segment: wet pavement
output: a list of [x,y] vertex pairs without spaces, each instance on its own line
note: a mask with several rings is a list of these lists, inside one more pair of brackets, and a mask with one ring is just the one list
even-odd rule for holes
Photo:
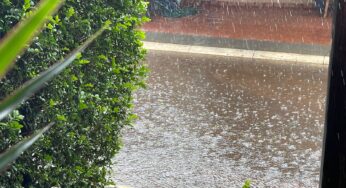
[[148,81],[148,89],[138,91],[135,96],[135,111],[140,117],[135,126],[124,130],[124,147],[115,159],[116,163],[113,178],[119,184],[136,187],[241,187],[245,179],[250,179],[255,187],[318,187],[326,88],[327,72],[327,66],[308,65],[246,60],[227,57],[197,55],[168,52],[151,51],[146,58],[152,73]]

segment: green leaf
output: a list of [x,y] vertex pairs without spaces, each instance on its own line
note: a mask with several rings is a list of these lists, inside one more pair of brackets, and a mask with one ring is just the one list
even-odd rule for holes
[[52,99],[50,99],[49,102],[49,106],[52,107],[56,105],[57,103]]
[[67,120],[65,116],[63,115],[59,115],[58,113],[57,118],[59,121],[66,121]]
[[31,7],[30,0],[24,0],[23,11],[26,11]]
[[31,145],[37,141],[42,135],[44,133],[50,128],[54,125],[54,123],[50,123],[50,124],[43,128],[38,131],[30,136],[26,138],[20,142],[13,146],[9,149],[0,155],[0,171],[2,171],[6,169],[6,167],[21,155],[21,153],[28,149]]
[[62,71],[76,59],[84,49],[92,43],[105,29],[105,27],[103,27],[89,38],[85,42],[72,52],[64,59],[61,60],[57,63],[52,66],[47,70],[35,78],[27,82],[20,88],[16,90],[8,97],[0,103],[0,120],[7,116],[10,112],[16,108],[21,102],[25,100],[29,97],[35,92],[39,89],[44,86],[45,83],[53,78]]
[[82,65],[87,64],[91,63],[89,62],[91,61],[84,59],[80,59],[82,60],[79,60],[78,64]]
[[86,87],[93,88],[95,86],[91,83],[88,83],[83,85]]
[[109,20],[106,20],[105,23],[105,27],[108,31],[109,30],[111,29],[110,25],[113,23]]
[[70,7],[68,10],[67,14],[66,15],[67,20],[68,19],[75,14],[75,11],[73,7]]
[[84,103],[79,103],[79,110],[82,110],[88,108],[88,106]]
[[[54,13],[61,4],[63,0],[46,0],[41,2],[37,10],[27,18],[16,26],[10,31],[9,31],[0,44],[0,78],[6,73],[11,66],[12,63],[21,52],[24,49],[28,46],[28,44],[43,25],[47,19],[48,16]],[[24,8],[28,8],[29,4],[28,5],[27,0]]]
[[247,179],[244,183],[245,184],[241,187],[244,188],[251,188],[251,180]]
[[79,78],[75,75],[71,75],[71,80],[73,81],[77,81],[78,79]]
[[47,24],[47,28],[51,30],[54,28],[52,24],[48,23],[50,24]]

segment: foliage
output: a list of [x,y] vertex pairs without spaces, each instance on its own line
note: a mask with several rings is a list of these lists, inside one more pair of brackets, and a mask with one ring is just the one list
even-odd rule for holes
[[[18,142],[25,136],[42,127],[48,122],[56,122],[56,124],[31,150],[24,153],[11,168],[1,175],[0,186],[9,187],[50,187],[54,186],[69,187],[77,187],[104,186],[109,182],[106,178],[107,168],[111,164],[111,160],[121,146],[120,137],[121,128],[130,124],[136,116],[131,113],[132,101],[131,93],[139,87],[144,86],[143,79],[146,75],[147,68],[139,63],[144,55],[141,40],[145,34],[137,30],[138,26],[147,19],[142,16],[146,10],[146,3],[140,0],[67,0],[56,16],[50,18],[41,34],[36,38],[25,53],[19,58],[14,67],[0,82],[0,97],[3,98],[28,80],[36,77],[38,73],[46,69],[56,61],[62,58],[103,25],[107,19],[115,23],[94,44],[78,57],[74,64],[67,69],[37,94],[22,104],[20,108],[4,121],[1,122],[1,151]],[[16,23],[31,12],[37,1],[24,0],[26,1],[0,1],[0,38]]]
[[[46,82],[52,79],[62,71],[75,60],[79,53],[81,52],[95,40],[104,30],[109,28],[109,23],[108,23],[76,49],[64,59],[61,60],[39,75],[28,81],[4,99],[0,104],[0,120],[1,120],[8,116],[22,101],[24,101],[45,85]],[[0,44],[0,54],[2,53],[5,55],[1,56],[1,63],[5,69],[10,67],[12,59],[2,57],[7,56],[6,52],[12,50],[9,46],[19,46],[16,48],[17,54],[24,48],[26,43],[33,37],[29,35],[23,40],[15,40],[15,38],[23,38],[16,35],[23,35],[23,30],[36,30],[40,26],[42,22],[33,23],[29,19],[25,19],[25,21],[21,23],[9,32],[10,33]],[[9,165],[14,161],[35,142],[55,123],[51,122],[48,126],[42,128],[15,145],[10,147],[0,154],[0,168],[1,172],[6,170]],[[18,130],[22,128],[18,122],[13,122],[9,121],[9,123],[3,123],[3,126],[9,125]],[[47,15],[43,14],[39,19],[44,21]],[[33,18],[41,11],[35,11]],[[19,117],[23,120],[23,116],[17,115]],[[49,0],[48,2],[52,2],[55,0]],[[14,111],[16,115],[19,111]],[[42,9],[41,5],[38,10]],[[29,27],[25,26],[32,25]]]
[[6,171],[8,167],[9,169],[11,164],[14,161],[25,151],[32,145],[48,130],[54,125],[54,123],[50,123],[50,124],[43,128],[37,131],[33,134],[27,137],[20,142],[13,146],[12,146],[5,151],[6,152],[1,153],[0,158],[0,165],[1,171]]
[[[17,56],[38,31],[46,21],[48,16],[52,15],[58,7],[62,2],[62,0],[50,0],[48,1],[44,1],[38,6],[37,10],[33,12],[14,29],[7,33],[6,40],[1,41],[0,50],[0,55],[1,59],[0,66],[0,77],[2,77],[6,71],[10,68],[10,64],[15,60]],[[27,0],[23,8],[27,9],[27,8],[31,7]]]
[[245,184],[241,187],[244,188],[251,188],[251,180],[247,179],[244,183]]
[[[39,6],[37,6],[35,11],[33,12],[8,32],[5,37],[1,40],[0,47],[0,79],[11,67],[12,63],[20,53],[24,49],[29,45],[27,45],[47,20],[48,16],[52,15],[61,4],[63,0],[50,0],[41,2]],[[45,82],[52,78],[56,74],[61,71],[57,70],[60,66],[56,66],[49,71],[28,82],[20,88],[19,88],[10,95],[5,98],[0,104],[0,120],[2,120],[6,117],[8,117],[8,123],[0,123],[0,126],[6,130],[6,126],[10,126],[10,128],[18,131],[23,127],[17,122],[11,120],[22,120],[23,116],[19,115],[18,111],[13,111],[20,103],[26,99],[41,87]],[[43,133],[47,131],[54,123],[50,123],[49,125],[37,131],[33,134],[27,137],[22,141],[9,148],[4,148],[6,150],[0,154],[0,172],[5,171],[10,165],[16,159],[26,150],[41,137]],[[13,132],[6,132],[4,133],[9,133],[11,138]],[[12,116],[7,116],[12,112],[13,112]],[[26,1],[24,6],[29,7],[26,5],[28,1]],[[88,40],[92,42],[92,39]],[[6,136],[3,138],[7,139]]]

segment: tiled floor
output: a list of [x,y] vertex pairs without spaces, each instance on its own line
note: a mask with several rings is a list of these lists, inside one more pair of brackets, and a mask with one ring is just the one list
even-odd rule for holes
[[279,7],[273,6],[269,7],[251,6],[243,6],[215,4],[204,4],[199,7],[200,11],[197,15],[180,18],[175,18],[153,17],[151,21],[143,26],[144,31],[168,33],[172,34],[195,35],[201,36],[251,40],[269,41],[299,44],[308,44],[329,45],[331,41],[331,25],[332,21],[331,16],[325,19],[321,17],[316,9],[309,7],[300,6],[294,7]]

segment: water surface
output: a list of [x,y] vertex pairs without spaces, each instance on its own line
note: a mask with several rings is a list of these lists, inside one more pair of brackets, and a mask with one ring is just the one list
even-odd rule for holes
[[138,91],[135,96],[136,112],[140,117],[135,126],[124,131],[124,147],[116,158],[114,180],[120,184],[136,187],[240,187],[246,179],[252,179],[252,184],[258,187],[318,187],[325,100],[327,73],[327,67],[323,66],[257,61],[214,56],[196,55],[153,51],[148,54],[147,59],[151,72],[148,82],[148,89]]

